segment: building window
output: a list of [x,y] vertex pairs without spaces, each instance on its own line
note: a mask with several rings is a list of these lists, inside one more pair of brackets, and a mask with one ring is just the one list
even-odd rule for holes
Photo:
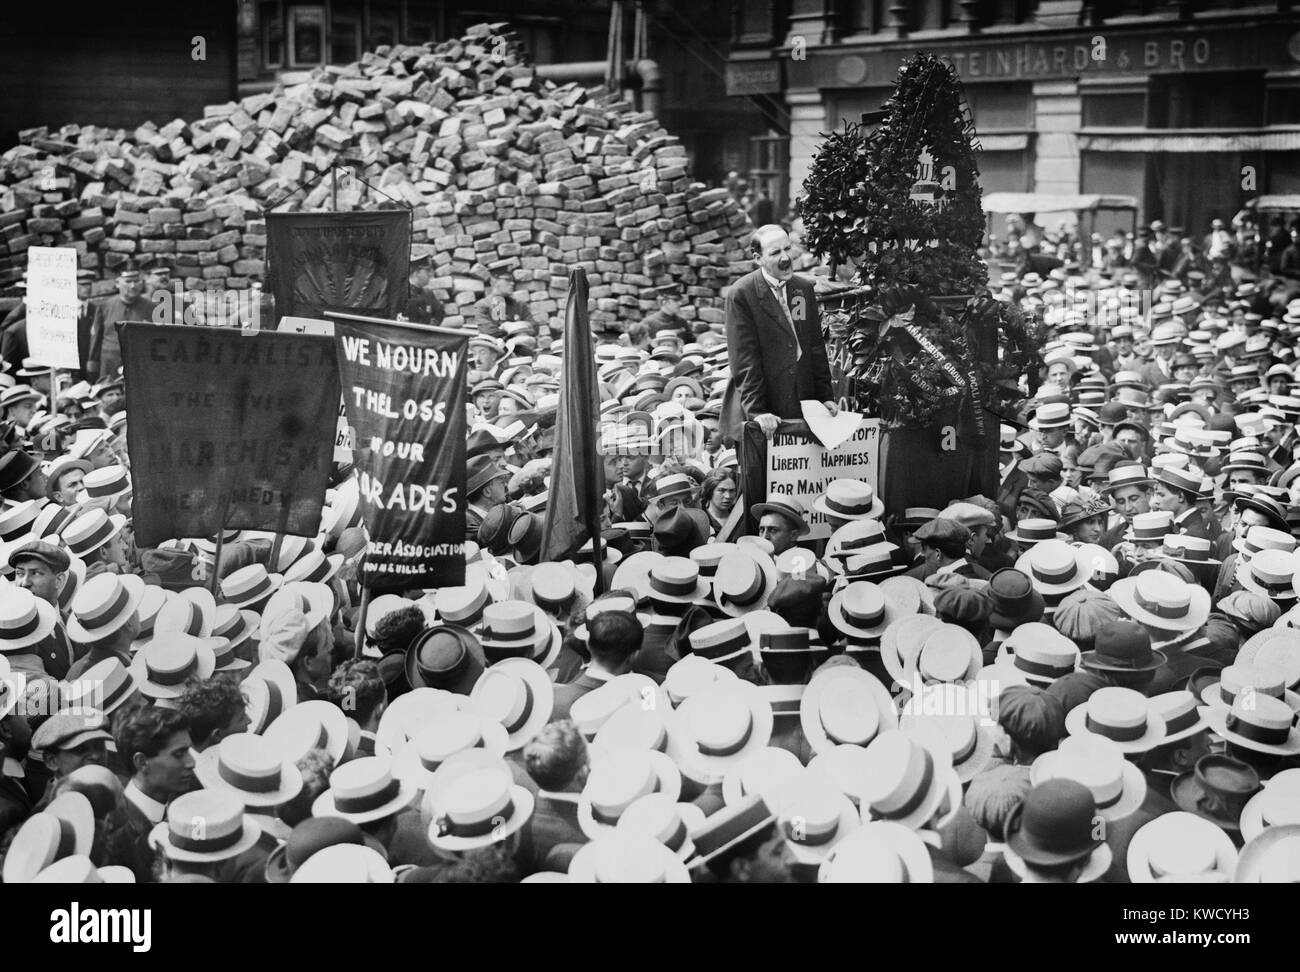
[[264,68],[269,69],[280,69],[284,63],[284,40],[282,11],[280,2],[264,2],[259,5],[259,20],[261,27],[261,34]]
[[1152,128],[1256,128],[1264,123],[1265,88],[1263,72],[1208,72],[1189,75],[1156,75],[1151,78],[1148,125]]
[[359,60],[361,52],[361,32],[360,21],[357,17],[341,16],[336,15],[332,16],[330,38],[330,62],[334,64],[346,64]]
[[1114,128],[1125,127],[1143,128],[1146,120],[1146,97],[1145,86],[1132,90],[1086,90],[1082,92],[1082,123],[1084,127]]
[[304,6],[296,5],[289,8],[289,66],[295,68],[309,67],[322,64],[324,55],[324,29],[325,25],[324,8],[320,6]]
[[368,49],[373,50],[381,46],[390,46],[398,43],[400,22],[400,4],[371,2],[369,6]]

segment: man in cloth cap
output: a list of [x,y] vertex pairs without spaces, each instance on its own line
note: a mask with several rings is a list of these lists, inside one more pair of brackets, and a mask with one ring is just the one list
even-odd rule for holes
[[119,321],[151,321],[154,305],[144,294],[144,281],[140,269],[128,262],[117,277],[118,294],[102,303],[92,329],[86,370],[94,378],[115,377],[123,364],[116,326]]

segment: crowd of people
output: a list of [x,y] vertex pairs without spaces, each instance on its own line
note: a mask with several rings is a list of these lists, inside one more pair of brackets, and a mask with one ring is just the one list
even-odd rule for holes
[[1244,209],[1228,221],[1213,217],[1206,232],[1200,234],[1158,219],[1129,233],[1118,227],[1107,236],[1094,231],[1085,237],[1063,221],[1051,232],[1036,222],[1036,213],[1007,214],[1004,234],[991,234],[986,251],[991,258],[1008,265],[1020,275],[1029,272],[1045,273],[1068,264],[1087,264],[1110,276],[1126,271],[1137,274],[1140,288],[1149,290],[1161,282],[1176,281],[1187,288],[1203,290],[1236,285],[1263,273],[1292,287],[1300,283],[1300,217],[1276,214],[1269,217],[1265,226],[1257,214]]
[[[461,586],[375,593],[361,613],[367,539],[354,468],[337,465],[316,538],[237,532],[139,547],[132,536],[132,475],[120,363],[103,322],[134,315],[130,307],[99,307],[87,327],[88,369],[68,386],[30,359],[0,373],[0,875],[4,882],[881,882],[1300,881],[1300,553],[1300,401],[1295,340],[1300,333],[1300,295],[1285,277],[1243,284],[1167,279],[1148,293],[1132,267],[1091,275],[1069,266],[993,277],[995,295],[1043,319],[1053,335],[1016,423],[1001,426],[999,483],[993,495],[953,496],[945,509],[900,506],[863,481],[832,479],[808,506],[787,496],[742,496],[736,447],[722,416],[737,357],[724,326],[699,322],[683,294],[668,294],[648,320],[595,343],[606,484],[599,563],[589,542],[558,562],[540,556],[565,350],[547,321],[535,321],[501,277],[476,312],[470,354],[465,576]],[[425,321],[442,315],[417,266],[405,317]],[[136,301],[140,270],[127,269],[116,301]],[[793,330],[796,359],[808,352],[808,334]]]

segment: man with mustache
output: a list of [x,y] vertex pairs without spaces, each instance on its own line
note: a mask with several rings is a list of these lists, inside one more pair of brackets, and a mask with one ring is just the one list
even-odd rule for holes
[[723,408],[725,433],[739,439],[744,421],[754,420],[769,439],[783,419],[801,419],[800,401],[809,399],[823,402],[832,416],[839,410],[833,398],[830,371],[812,283],[793,274],[793,256],[789,236],[779,225],[768,224],[755,231],[750,246],[757,268],[730,287],[726,307],[727,348],[732,375]]

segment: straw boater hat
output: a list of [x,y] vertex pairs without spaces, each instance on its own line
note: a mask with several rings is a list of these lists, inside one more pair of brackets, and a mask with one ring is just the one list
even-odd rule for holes
[[881,640],[881,658],[886,671],[897,684],[904,685],[908,684],[907,668],[920,652],[926,637],[933,631],[943,626],[944,622],[932,615],[919,614],[900,618],[886,628]]
[[1171,574],[1161,571],[1147,571],[1135,577],[1121,578],[1113,583],[1107,593],[1129,617],[1143,625],[1160,630],[1183,632],[1196,630],[1206,623],[1210,610],[1210,594],[1201,586],[1188,584]]
[[1126,754],[1142,753],[1164,743],[1165,725],[1162,719],[1150,709],[1146,699],[1136,690],[1119,687],[1106,687],[1097,690],[1082,704],[1077,706],[1067,714],[1065,723],[1067,731],[1071,736],[1098,735],[1109,739]]
[[535,797],[526,789],[514,783],[504,762],[498,759],[495,763],[457,773],[438,789],[437,814],[428,831],[428,842],[437,850],[460,852],[486,847],[503,840],[520,830],[532,815]]
[[361,825],[392,816],[409,806],[417,796],[417,788],[413,783],[402,781],[393,776],[391,760],[383,755],[354,759],[335,768],[329,777],[329,788],[317,798],[312,807],[312,816],[337,816]]
[[58,621],[58,611],[42,598],[38,598],[26,589],[15,586],[8,586],[0,590],[0,653],[18,653],[34,647],[54,632]]
[[1241,812],[1239,824],[1243,839],[1252,841],[1268,828],[1300,826],[1300,768],[1279,771],[1265,782],[1263,788],[1247,801]]
[[157,638],[133,657],[130,669],[131,675],[141,693],[154,699],[170,700],[179,698],[186,691],[186,683],[190,678],[209,679],[215,670],[216,662],[211,639],[196,638],[182,632],[168,632],[165,637]]
[[261,737],[250,733],[240,733],[223,738],[219,744],[202,751],[195,762],[195,774],[206,789],[225,790],[240,798],[246,808],[272,808],[288,802],[302,790],[302,777],[296,766],[282,758],[275,748]]
[[1300,712],[1300,694],[1286,688],[1283,673],[1276,668],[1235,662],[1219,671],[1219,680],[1206,685],[1201,694],[1202,701],[1211,708],[1228,709],[1242,692],[1248,696],[1269,696],[1283,701],[1295,712]]
[[885,506],[870,484],[850,479],[834,479],[827,483],[824,492],[812,502],[813,509],[833,518],[848,521],[854,521],[871,518],[878,519],[884,512]]
[[554,663],[562,646],[562,637],[554,620],[540,606],[521,600],[507,600],[484,607],[481,625],[476,630],[479,643],[489,664],[508,658],[528,658],[545,668]]
[[706,777],[720,781],[727,769],[768,744],[773,730],[773,713],[770,705],[757,686],[736,678],[722,680],[690,695],[668,716],[668,753],[686,773],[694,778]]
[[719,609],[733,617],[740,617],[751,612],[764,609],[780,578],[779,571],[774,560],[769,554],[754,546],[746,544],[723,556],[712,579],[713,597]]
[[1282,628],[1269,628],[1254,635],[1245,642],[1238,651],[1235,663],[1240,664],[1273,668],[1279,671],[1287,688],[1293,689],[1300,685],[1300,630]]
[[458,711],[468,706],[468,697],[453,692],[427,687],[419,687],[405,693],[392,700],[381,717],[375,738],[393,753],[397,753],[426,725],[447,711]]
[[232,572],[221,581],[223,602],[239,608],[249,607],[269,597],[280,588],[285,578],[279,573],[268,573],[265,566],[261,564],[252,564]]
[[1147,788],[1146,779],[1138,765],[1126,759],[1123,751],[1107,738],[1098,736],[1070,736],[1063,740],[1057,749],[1042,754],[1033,762],[1030,773],[1030,784],[1035,785],[1052,778],[1072,779],[1087,787],[1095,799],[1098,814],[1109,823],[1123,820],[1136,812],[1146,798]]
[[691,884],[688,870],[676,853],[659,840],[640,834],[616,830],[582,846],[571,860],[568,871],[569,882],[575,883],[636,884]]
[[882,732],[898,727],[898,716],[888,689],[873,675],[854,665],[841,665],[818,670],[804,690],[799,706],[801,729],[813,753],[820,754],[840,745],[867,745]]
[[260,662],[252,669],[241,684],[246,701],[246,713],[249,720],[249,731],[260,735],[285,711],[296,704],[297,685],[292,672],[281,659],[268,659]]
[[148,837],[150,845],[163,851],[170,859],[193,863],[212,863],[235,858],[252,848],[260,839],[262,831],[258,824],[245,814],[241,797],[224,790],[202,789],[178,796],[167,806],[167,819],[153,828]]
[[158,635],[167,632],[181,632],[197,638],[210,639],[216,620],[216,602],[210,591],[203,587],[188,587],[176,593],[160,610],[154,621],[154,634]]
[[954,770],[964,785],[990,765],[995,757],[994,738],[980,723],[980,713],[963,711],[969,704],[969,695],[963,687],[947,684],[934,684],[926,687],[919,696],[914,696],[904,705],[900,719],[899,728],[913,738],[938,752],[947,753]]
[[793,788],[792,796],[784,803],[778,815],[778,822],[784,834],[797,869],[818,868],[838,844],[861,825],[861,816],[853,803],[820,768],[805,768]]
[[977,638],[958,624],[942,623],[924,635],[919,651],[905,659],[901,683],[909,687],[915,685],[918,680],[924,683],[963,683],[972,679],[982,666],[982,652]]
[[1024,548],[1029,548],[1039,543],[1050,540],[1066,541],[1069,539],[1067,535],[1058,531],[1056,520],[1042,518],[1025,518],[1017,522],[1014,529],[1006,534],[1007,538],[1014,541]]
[[1236,746],[1256,752],[1276,756],[1292,756],[1300,753],[1300,729],[1294,725],[1295,711],[1282,700],[1265,695],[1240,692],[1230,709],[1213,706],[1207,708],[1206,717],[1212,732]]
[[933,883],[933,864],[925,843],[912,829],[890,821],[868,821],[836,844],[819,868],[818,883],[925,884]]
[[67,627],[69,638],[75,642],[87,643],[107,638],[130,621],[144,594],[146,583],[135,575],[121,575],[104,573],[88,580],[73,597]]
[[887,730],[879,735],[866,747],[863,765],[866,771],[862,786],[862,802],[863,818],[894,821],[915,830],[924,829],[946,803],[949,814],[961,807],[961,784],[946,752],[926,746],[900,730]]
[[1166,734],[1161,742],[1162,746],[1180,742],[1208,729],[1209,725],[1206,718],[1207,708],[1199,704],[1199,699],[1190,691],[1184,689],[1150,697],[1148,702],[1153,712],[1164,720],[1166,725]]
[[651,749],[615,749],[606,747],[594,761],[586,783],[578,801],[577,818],[579,826],[589,839],[596,839],[617,827],[624,812],[640,798],[653,794],[661,794],[676,802],[681,792],[681,775],[673,761],[664,753]]
[[89,856],[95,834],[95,817],[90,800],[80,792],[70,791],[57,796],[44,810],[28,818],[15,834],[5,858],[2,877],[5,884],[27,883],[56,862],[72,855]]
[[428,721],[395,755],[393,761],[393,774],[400,779],[413,782],[422,790],[427,786],[436,770],[451,757],[462,751],[479,748],[498,757],[505,757],[508,740],[504,726],[472,711],[446,709]]
[[92,552],[101,548],[120,533],[127,523],[126,517],[120,514],[109,515],[101,509],[93,509],[79,515],[62,529],[60,535],[72,553],[83,559]]
[[623,811],[615,829],[617,833],[654,839],[672,851],[684,862],[694,856],[696,849],[689,836],[691,831],[703,825],[705,818],[703,810],[692,804],[679,802],[668,793],[652,793],[637,799]]
[[372,847],[353,843],[341,843],[324,847],[313,854],[298,867],[289,879],[287,883],[356,884],[385,884],[394,882],[394,872],[383,855]]
[[337,706],[320,698],[297,703],[280,715],[262,734],[267,743],[278,750],[286,760],[296,763],[312,749],[324,750],[336,766],[342,761],[348,745],[349,733],[346,715]]
[[866,640],[880,638],[888,626],[898,619],[915,613],[915,607],[910,612],[896,588],[887,589],[868,581],[854,581],[843,586],[832,596],[827,609],[827,616],[833,626],[847,637]]
[[284,583],[269,599],[261,614],[261,637],[265,639],[277,619],[287,611],[296,609],[306,617],[306,628],[310,632],[329,618],[334,609],[334,596],[329,587],[322,584],[302,582]]
[[554,687],[546,671],[535,662],[524,658],[506,658],[487,669],[474,686],[470,696],[470,706],[483,716],[504,726],[507,733],[507,752],[517,751],[533,739],[550,720],[554,704]]
[[1159,879],[1190,880],[1214,871],[1230,876],[1237,865],[1237,851],[1227,833],[1203,817],[1184,811],[1174,811],[1158,816],[1145,824],[1134,833],[1127,852],[1127,869],[1131,883],[1151,883]]

